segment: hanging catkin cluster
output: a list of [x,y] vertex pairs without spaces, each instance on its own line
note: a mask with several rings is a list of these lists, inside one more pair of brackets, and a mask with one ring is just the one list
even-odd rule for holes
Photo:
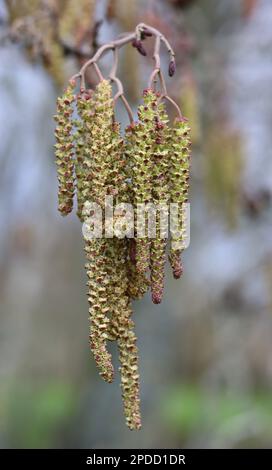
[[[120,125],[115,119],[111,80],[101,78],[94,91],[84,87],[77,91],[75,80],[71,80],[63,96],[57,100],[56,155],[59,186],[59,211],[66,216],[73,208],[73,194],[77,195],[77,214],[83,225],[83,234],[85,242],[86,265],[90,322],[90,347],[101,376],[107,383],[114,380],[112,357],[108,349],[108,342],[116,341],[119,352],[122,396],[127,424],[130,429],[140,429],[141,423],[139,389],[138,354],[132,316],[132,300],[141,299],[150,289],[153,302],[157,304],[162,301],[164,286],[164,276],[168,241],[170,237],[169,258],[174,277],[179,278],[182,272],[181,253],[184,247],[186,232],[183,203],[188,202],[188,186],[190,155],[190,131],[186,118],[178,117],[171,126],[162,95],[151,88],[144,91],[142,104],[138,107],[138,119],[130,124],[122,135]],[[169,235],[168,225],[169,219],[168,213],[170,202],[178,205],[177,220]],[[126,231],[126,204],[133,208],[134,225],[132,234]],[[149,216],[147,208],[160,204],[160,210],[156,210],[152,234],[147,231]],[[95,226],[98,216],[102,224]]]

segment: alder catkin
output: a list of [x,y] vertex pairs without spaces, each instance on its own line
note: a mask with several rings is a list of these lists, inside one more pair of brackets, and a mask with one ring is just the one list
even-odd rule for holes
[[111,242],[114,264],[111,264],[110,274],[112,290],[111,306],[112,312],[109,335],[112,340],[116,340],[118,345],[120,366],[122,395],[126,420],[127,424],[130,429],[139,429],[141,424],[139,389],[138,354],[138,350],[136,344],[137,338],[134,332],[134,323],[131,318],[132,314],[132,310],[130,298],[128,294],[127,260],[128,252],[128,247],[127,240],[123,240],[113,239]]
[[58,185],[58,209],[63,216],[67,215],[72,211],[73,207],[74,183],[74,143],[72,118],[74,97],[74,82],[70,82],[62,97],[58,98],[57,103],[57,113],[55,117],[57,124],[55,132],[56,142],[55,146],[56,152],[56,161],[59,187]]
[[139,216],[137,220],[136,232],[136,268],[140,273],[144,273],[149,269],[150,259],[150,242],[147,231],[147,216],[144,205],[152,202],[152,160],[154,141],[155,137],[154,132],[154,121],[156,113],[156,109],[157,95],[151,90],[145,90],[144,95],[144,101],[143,105],[139,106],[138,112],[139,122],[127,128],[127,153],[131,161],[131,172],[133,183],[132,187],[134,207],[138,209],[141,205],[143,209],[143,216],[141,222],[141,226],[143,230],[142,234],[139,233]]
[[83,222],[82,212],[84,204],[88,199],[89,195],[88,188],[89,188],[87,166],[87,161],[85,158],[87,150],[90,145],[90,129],[92,125],[92,121],[91,117],[94,110],[94,102],[92,98],[92,91],[82,91],[77,96],[77,101],[76,99],[78,117],[75,121],[75,131],[74,135],[75,149],[75,157],[76,155],[75,164],[76,183],[77,191],[77,214],[80,220]]
[[169,260],[172,267],[174,277],[179,278],[182,273],[182,267],[180,259],[180,256],[185,246],[186,238],[186,209],[184,204],[188,203],[189,183],[190,157],[191,150],[190,129],[187,119],[183,118],[181,119],[176,119],[171,134],[171,157],[170,162],[171,166],[170,175],[171,180],[170,199],[171,203],[178,204],[178,218],[175,229],[171,229],[171,242]]
[[96,238],[90,239],[87,235],[92,226],[88,226],[88,218],[90,214],[90,206],[87,201],[84,206],[83,215],[85,218],[85,228],[86,232],[85,239],[85,250],[87,261],[85,266],[88,278],[88,294],[90,321],[90,347],[92,352],[100,374],[105,381],[112,382],[114,373],[111,355],[107,350],[106,345],[108,339],[108,333],[110,321],[109,316],[111,308],[109,304],[108,292],[108,288],[110,281],[108,274],[108,267],[109,259],[106,255],[107,245],[107,240],[103,238]]
[[112,139],[113,135],[112,129],[114,113],[112,94],[112,88],[109,81],[103,80],[97,85],[94,96],[95,106],[93,111],[88,118],[90,123],[89,130],[89,138],[88,147],[86,150],[85,164],[87,177],[85,190],[88,194],[89,199],[104,208],[105,198],[107,194],[107,188],[106,184],[108,180],[110,168],[111,156],[113,145]]
[[151,282],[151,290],[153,303],[157,304],[161,303],[164,289],[164,276],[166,256],[166,252],[168,233],[168,218],[163,212],[165,207],[168,211],[168,206],[170,198],[169,189],[169,138],[168,117],[165,110],[164,104],[160,103],[157,107],[157,112],[155,122],[155,141],[153,157],[152,180],[152,192],[153,200],[157,207],[156,216],[156,237],[151,240],[151,253],[150,260]]

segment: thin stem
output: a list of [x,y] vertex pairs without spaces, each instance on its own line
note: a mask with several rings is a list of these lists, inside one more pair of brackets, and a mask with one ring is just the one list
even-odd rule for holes
[[115,77],[116,77],[118,67],[119,59],[118,50],[115,48],[114,47],[113,53],[114,57],[114,61],[113,66],[110,73],[110,78]]
[[123,93],[120,97],[120,98],[122,101],[125,107],[129,117],[130,123],[133,123],[134,121],[134,119],[132,111],[128,102]]
[[173,105],[177,112],[179,118],[182,119],[183,117],[181,110],[178,104],[170,97],[166,94],[167,95],[162,95],[159,100],[159,102],[163,100],[164,99],[171,103]]
[[81,68],[78,74],[74,75],[72,78],[76,79],[80,78],[80,82],[81,88],[86,89],[85,77],[86,71],[88,67],[93,66],[100,82],[104,79],[104,78],[98,65],[99,60],[109,51],[113,51],[113,65],[108,78],[117,85],[117,92],[113,99],[115,104],[119,98],[121,99],[129,116],[130,122],[133,122],[133,115],[132,110],[124,94],[123,84],[117,76],[118,65],[119,61],[119,49],[130,43],[136,42],[136,49],[137,47],[137,41],[143,41],[149,36],[155,36],[155,42],[153,58],[155,63],[154,68],[150,76],[148,86],[153,89],[157,75],[160,81],[162,94],[161,99],[165,99],[171,103],[177,110],[179,117],[182,117],[181,111],[178,105],[168,94],[165,79],[161,67],[160,51],[162,42],[164,44],[170,56],[170,61],[175,61],[175,54],[169,42],[162,33],[155,28],[147,25],[144,23],[139,23],[134,32],[122,34],[115,40],[101,46],[92,58],[87,61]]
[[118,49],[131,42],[135,39],[135,33],[131,33],[124,37],[125,38],[120,38],[116,40],[104,45],[100,47],[94,56],[88,61],[84,64],[80,71],[80,74],[83,75],[88,67],[102,58],[102,57],[107,51],[112,50],[118,48]]
[[153,58],[155,62],[155,67],[150,77],[148,87],[151,88],[152,88],[154,82],[156,77],[160,72],[161,63],[160,62],[160,52],[161,38],[158,36],[157,35],[155,42],[155,44]]
[[159,70],[159,75],[162,89],[162,93],[163,95],[167,95],[168,93],[167,94],[167,89],[165,79],[163,74],[161,70]]
[[132,110],[129,104],[124,95],[124,92],[122,82],[117,77],[113,76],[110,79],[116,83],[118,91],[114,97],[114,103],[116,103],[119,98],[121,99],[124,105],[128,115],[129,119],[131,123],[134,121],[133,114]]
[[98,77],[99,81],[103,81],[104,79],[104,78],[98,65],[95,61],[93,64],[93,66]]

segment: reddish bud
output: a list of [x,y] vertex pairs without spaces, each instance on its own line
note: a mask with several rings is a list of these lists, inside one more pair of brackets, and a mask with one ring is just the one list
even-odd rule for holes
[[162,300],[162,293],[158,292],[153,292],[152,295],[152,302],[155,304],[160,304]]
[[137,49],[140,54],[144,56],[148,55],[147,54],[146,50],[145,50],[141,41],[137,39],[134,39],[132,42],[132,46]]
[[170,77],[173,77],[175,73],[176,69],[176,64],[174,60],[171,60],[169,64],[169,67],[168,72]]

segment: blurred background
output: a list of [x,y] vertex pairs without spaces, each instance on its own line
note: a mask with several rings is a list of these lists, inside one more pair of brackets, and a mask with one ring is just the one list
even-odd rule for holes
[[[271,224],[272,158],[272,5],[271,0],[99,0],[0,0],[0,340],[0,448],[239,448],[270,447],[272,443],[272,264]],[[184,255],[184,275],[180,281],[174,281],[168,268],[165,297],[161,306],[154,306],[149,296],[134,305],[136,329],[139,340],[143,429],[139,432],[131,432],[125,427],[118,379],[110,386],[99,378],[88,348],[88,311],[81,226],[74,214],[65,220],[57,213],[57,183],[53,152],[55,100],[69,78],[99,45],[125,31],[132,30],[140,20],[157,27],[170,39],[177,53],[178,68],[174,78],[168,80],[170,95],[179,102],[193,129],[192,185],[191,192],[191,243]],[[129,45],[122,57],[120,72],[129,99],[135,110],[152,64],[152,47],[148,48],[148,59],[143,58]],[[125,117],[120,109],[120,118],[125,126]]]

